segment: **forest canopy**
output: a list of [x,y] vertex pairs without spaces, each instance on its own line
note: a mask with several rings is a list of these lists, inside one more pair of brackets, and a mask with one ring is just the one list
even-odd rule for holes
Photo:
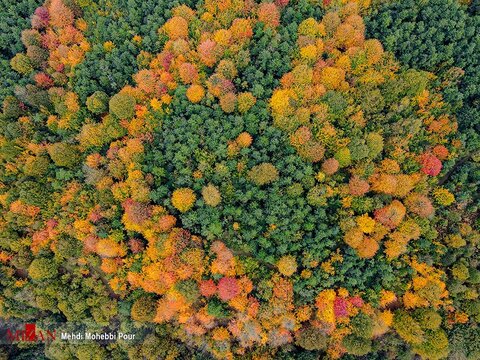
[[0,344],[0,359],[350,359],[480,359],[479,239],[480,129],[480,17],[478,1],[442,0],[266,0],[175,0],[22,0],[2,6],[0,121],[0,317],[8,326],[35,322],[38,329],[52,330],[60,324],[74,331],[78,324],[98,333],[107,329],[138,334],[135,342],[60,342]]

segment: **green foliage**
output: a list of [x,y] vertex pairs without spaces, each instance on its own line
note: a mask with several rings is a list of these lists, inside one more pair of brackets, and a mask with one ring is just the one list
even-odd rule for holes
[[43,207],[46,205],[46,197],[48,193],[46,188],[41,184],[43,183],[28,180],[23,182],[19,183],[17,188],[19,197],[20,200],[32,205]]
[[351,164],[352,159],[351,156],[350,150],[347,148],[342,148],[337,151],[334,156],[335,158],[339,163],[341,167],[345,167]]
[[79,155],[77,149],[73,146],[69,144],[63,143],[54,143],[48,148],[48,152],[52,160],[57,166],[71,168],[77,164],[79,160]]
[[326,188],[324,185],[318,185],[313,187],[308,191],[307,196],[307,203],[313,206],[323,206],[327,205]]
[[29,176],[38,177],[40,177],[46,174],[48,170],[50,164],[49,159],[45,156],[40,155],[35,157],[24,165],[24,173]]
[[135,113],[135,99],[131,96],[127,94],[116,94],[110,99],[109,103],[109,107],[110,113],[115,115],[118,119],[129,119],[133,117]]
[[463,324],[465,325],[460,325],[452,329],[449,333],[449,340],[451,351],[450,356],[453,357],[464,358],[470,360],[477,359],[480,355],[480,330],[476,324]]
[[373,327],[373,323],[371,318],[367,315],[363,313],[360,313],[360,314],[354,317],[351,321],[352,333],[357,337],[369,339],[372,337]]
[[360,356],[365,355],[372,351],[372,341],[366,337],[362,337],[354,335],[348,335],[343,339],[342,344],[345,348],[349,354]]
[[267,163],[263,163],[253,167],[249,172],[248,175],[251,181],[258,185],[264,185],[273,182],[277,180],[279,175],[277,170],[273,164]]
[[406,312],[402,310],[399,310],[394,313],[393,327],[400,336],[407,342],[413,344],[421,344],[424,340],[424,332],[421,328],[419,324]]
[[198,299],[200,295],[198,287],[197,282],[191,279],[183,281],[180,282],[176,285],[177,291],[185,297],[189,302],[193,302]]
[[39,0],[19,0],[14,2],[7,0],[2,0],[0,10],[0,94],[0,103],[8,96],[13,94],[14,87],[20,85],[24,85],[28,82],[28,78],[23,77],[11,68],[10,61],[15,55],[23,50],[23,47],[20,34],[25,29],[30,27],[29,17],[34,11],[36,7],[40,5],[43,1]]
[[101,91],[97,91],[87,98],[86,103],[87,108],[93,113],[96,114],[100,114],[106,112],[107,110],[108,95],[105,93]]
[[432,309],[420,309],[416,310],[414,315],[422,329],[426,329],[435,330],[439,328],[442,322],[442,318],[440,314],[434,310]]
[[132,319],[139,322],[151,322],[155,316],[156,312],[156,304],[155,299],[149,296],[142,296],[135,300],[132,306],[131,313]]
[[16,71],[20,73],[25,75],[28,74],[33,71],[33,66],[32,66],[30,58],[23,54],[16,54],[14,58],[13,57],[10,63],[12,68]]
[[173,342],[168,339],[161,337],[157,336],[154,334],[149,334],[142,343],[141,348],[141,354],[146,358],[167,358],[167,355],[173,355],[177,353],[176,346]]
[[300,331],[296,339],[296,344],[301,347],[307,350],[324,350],[327,346],[327,336],[319,329],[313,327],[309,327],[304,329]]
[[207,311],[208,309],[208,314],[217,318],[222,319],[226,318],[229,316],[229,312],[225,305],[226,304],[218,299],[212,299],[208,304]]
[[55,252],[56,256],[61,259],[75,259],[79,257],[82,253],[82,249],[81,245],[78,240],[72,237],[66,236],[62,236],[58,241],[56,245]]
[[53,260],[48,258],[43,257],[41,258],[35,258],[30,265],[28,269],[29,276],[33,279],[37,281],[56,277],[58,272],[57,266]]
[[448,356],[449,352],[448,341],[445,331],[441,329],[435,330],[427,330],[425,333],[425,337],[424,341],[420,344],[413,346],[414,351],[418,353],[422,358],[429,359],[433,360],[442,359]]
[[94,343],[91,343],[87,344],[82,344],[77,347],[75,353],[76,357],[80,360],[101,360],[106,358],[107,356],[107,351],[99,344]]
[[393,2],[388,2],[373,11],[367,21],[368,31],[374,38],[379,38],[387,49],[393,51],[402,63],[411,67],[431,71],[440,68],[446,70],[453,66],[463,68],[466,72],[467,81],[464,85],[468,93],[474,89],[467,83],[471,80],[478,63],[477,59],[468,58],[474,54],[478,41],[475,28],[478,17],[473,16],[468,13],[466,7],[456,0],[431,0],[423,3],[411,1]]

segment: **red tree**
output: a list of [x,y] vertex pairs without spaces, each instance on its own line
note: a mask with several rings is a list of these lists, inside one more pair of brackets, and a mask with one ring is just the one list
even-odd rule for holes
[[226,301],[228,301],[238,295],[240,291],[237,280],[235,278],[229,277],[224,277],[219,281],[218,286],[218,294],[221,300]]
[[440,172],[442,168],[442,164],[440,160],[435,156],[431,154],[425,154],[421,156],[421,162],[422,166],[421,171],[426,174],[432,176],[437,176]]

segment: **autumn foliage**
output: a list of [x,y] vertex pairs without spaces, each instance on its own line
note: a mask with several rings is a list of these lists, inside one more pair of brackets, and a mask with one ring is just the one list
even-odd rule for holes
[[[287,1],[206,0],[194,8],[184,5],[168,8],[164,21],[148,36],[127,31],[139,70],[119,85],[109,73],[96,80],[77,79],[77,67],[100,50],[104,59],[116,58],[120,45],[113,37],[91,45],[89,26],[80,16],[94,11],[84,2],[50,0],[36,10],[31,19],[32,28],[21,33],[26,52],[16,54],[10,62],[12,69],[28,79],[5,99],[1,120],[4,129],[0,135],[0,268],[5,291],[0,294],[0,314],[15,317],[20,313],[14,302],[26,296],[21,309],[41,317],[48,312],[84,323],[93,321],[104,326],[121,321],[156,332],[141,344],[128,347],[128,358],[187,359],[198,348],[218,359],[266,359],[289,356],[288,352],[338,359],[345,355],[366,356],[391,343],[427,359],[446,358],[449,348],[447,330],[460,323],[475,327],[478,316],[478,270],[464,259],[475,256],[479,241],[473,216],[462,218],[463,210],[474,205],[445,183],[463,146],[456,133],[458,125],[442,95],[443,79],[419,70],[403,70],[377,39],[368,39],[363,16],[370,1],[331,0],[314,5]],[[98,11],[98,15],[123,18],[123,13]],[[90,294],[86,302],[77,297],[79,287]],[[80,348],[74,356],[89,358]],[[112,357],[124,350],[113,346]],[[60,292],[69,283],[69,293]]]

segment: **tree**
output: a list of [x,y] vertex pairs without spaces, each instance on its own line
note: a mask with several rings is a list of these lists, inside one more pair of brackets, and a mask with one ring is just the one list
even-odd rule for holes
[[188,38],[188,22],[183,17],[175,16],[171,18],[164,24],[163,29],[167,35],[171,40],[175,40],[181,38]]
[[48,148],[48,153],[54,163],[58,166],[64,167],[71,168],[78,164],[79,160],[80,160],[79,156],[78,151],[75,146],[64,143],[53,143]]
[[65,27],[73,24],[74,19],[74,15],[71,9],[66,6],[62,0],[52,0],[49,7],[49,20],[51,25],[60,28]]
[[115,95],[110,99],[109,104],[110,113],[114,115],[120,119],[128,119],[132,118],[135,114],[135,109],[136,101],[131,95],[119,93]]
[[28,74],[33,71],[33,67],[30,58],[25,55],[25,54],[20,53],[15,55],[15,57],[11,59],[10,63],[12,68],[16,71],[22,74]]
[[324,350],[327,346],[327,337],[320,329],[313,327],[309,327],[298,331],[296,335],[296,344],[309,351],[316,350]]
[[242,148],[246,148],[251,146],[253,139],[251,135],[247,132],[243,132],[239,134],[236,139],[236,143]]
[[322,171],[327,175],[332,175],[338,171],[339,167],[339,162],[335,158],[331,158],[326,160],[322,163]]
[[220,97],[220,105],[223,111],[227,113],[229,113],[234,112],[237,104],[237,98],[235,94],[231,92],[228,93]]
[[202,196],[206,204],[210,206],[215,207],[219,205],[221,201],[221,195],[219,191],[214,185],[210,184],[206,185],[208,186],[203,187],[202,192]]
[[133,320],[140,322],[151,322],[156,314],[156,301],[152,297],[146,296],[142,296],[134,301],[131,311],[131,315]]
[[190,84],[195,83],[198,79],[198,72],[194,64],[189,63],[185,62],[186,63],[181,64],[179,70],[179,74],[182,81],[186,84]]
[[422,217],[429,218],[434,212],[434,208],[429,198],[424,195],[413,193],[407,197],[405,201],[405,204],[408,210]]
[[422,166],[421,171],[428,175],[433,176],[437,176],[440,172],[442,168],[442,164],[440,160],[438,158],[431,154],[424,154],[421,158],[421,162]]
[[192,189],[186,188],[179,188],[174,191],[171,198],[172,204],[175,208],[181,212],[186,212],[192,208],[196,200],[196,196]]
[[218,294],[219,298],[223,301],[228,301],[232,299],[239,294],[240,290],[236,279],[231,277],[223,277],[219,280],[218,285]]
[[193,103],[197,103],[201,101],[205,95],[205,92],[202,86],[194,84],[190,86],[187,90],[186,95],[189,100]]
[[449,355],[448,339],[445,332],[440,329],[435,330],[427,330],[425,333],[425,338],[424,342],[413,347],[414,351],[424,358],[429,359],[435,360],[444,358]]
[[53,260],[48,258],[40,257],[33,260],[28,269],[29,276],[34,280],[39,281],[41,280],[55,278],[58,272],[57,266]]
[[238,110],[241,113],[245,113],[251,109],[255,104],[256,103],[256,99],[252,94],[248,92],[246,92],[238,94],[237,100],[237,104]]
[[280,24],[280,13],[277,7],[274,3],[262,3],[259,7],[257,11],[257,13],[259,21],[263,22],[266,26],[270,27],[275,28]]
[[101,91],[95,91],[91,96],[87,98],[86,105],[89,111],[90,110],[92,113],[97,114],[101,114],[106,112],[107,110],[108,95],[105,93]]
[[269,163],[263,163],[253,167],[248,174],[249,179],[258,185],[263,185],[268,184],[277,180],[279,176],[278,171],[273,164]]
[[363,195],[369,191],[370,187],[370,186],[366,180],[364,180],[357,176],[354,176],[350,178],[349,183],[349,190],[350,194],[357,196],[359,196]]
[[434,330],[439,328],[442,322],[442,318],[440,314],[433,309],[429,308],[425,309],[419,309],[415,311],[414,315],[416,319],[417,319],[419,324],[423,329],[427,329]]
[[202,62],[208,67],[213,67],[217,61],[217,44],[213,41],[209,39],[208,39],[199,44],[198,49],[198,53]]
[[200,283],[200,291],[201,295],[206,297],[210,297],[216,294],[217,292],[217,286],[214,281],[210,279],[211,280],[205,280]]
[[277,263],[277,267],[280,273],[288,277],[292,276],[296,271],[297,269],[297,265],[295,257],[291,256],[282,256]]
[[354,335],[348,335],[343,339],[342,344],[345,348],[348,353],[353,355],[360,356],[365,355],[372,351],[372,340],[368,339]]
[[381,209],[375,211],[375,219],[380,222],[387,227],[392,229],[398,226],[402,221],[406,213],[406,209],[404,205],[398,200],[394,200],[391,204]]

